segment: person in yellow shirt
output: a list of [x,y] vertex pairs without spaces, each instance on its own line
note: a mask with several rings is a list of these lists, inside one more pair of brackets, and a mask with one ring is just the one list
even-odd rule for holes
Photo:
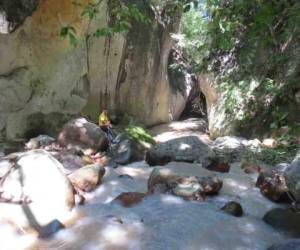
[[112,125],[108,117],[108,112],[105,108],[99,116],[99,125],[101,129],[105,132],[108,138],[112,144],[115,144],[117,142],[114,139],[113,134],[111,129],[112,127]]

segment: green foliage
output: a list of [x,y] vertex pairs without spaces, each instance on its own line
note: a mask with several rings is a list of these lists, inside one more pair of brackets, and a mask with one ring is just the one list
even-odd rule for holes
[[138,144],[142,144],[142,145],[146,143],[152,145],[156,144],[155,143],[155,141],[151,135],[143,128],[139,126],[138,126],[131,125],[126,128],[125,129],[125,135],[133,141],[137,142]]
[[76,34],[76,29],[72,26],[65,26],[61,28],[60,35],[63,38],[68,38],[71,45],[75,47],[77,46],[78,42],[78,40]]
[[[109,3],[112,8],[108,10],[110,11],[111,19],[107,27],[97,29],[93,36],[98,37],[110,37],[116,33],[121,33],[129,31],[132,27],[132,21],[140,22],[146,24],[150,24],[150,19],[145,15],[141,11],[136,5],[130,5],[126,6],[122,4],[120,0],[109,1]],[[83,18],[87,18],[90,22],[97,18],[103,0],[93,1],[86,6],[83,5],[80,0],[76,0],[71,3],[81,9],[81,15]],[[73,25],[68,25],[61,28],[60,35],[63,38],[68,38],[71,45],[75,47],[77,46],[79,38],[76,35],[76,29]]]

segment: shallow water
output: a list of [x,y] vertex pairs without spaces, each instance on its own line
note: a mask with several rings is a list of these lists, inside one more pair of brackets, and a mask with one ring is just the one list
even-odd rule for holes
[[[287,238],[286,236],[267,225],[261,219],[265,212],[278,205],[269,201],[263,197],[255,186],[256,175],[245,175],[237,166],[233,166],[231,172],[226,174],[217,174],[223,179],[224,185],[219,195],[211,198],[202,203],[185,201],[180,198],[169,195],[155,195],[148,197],[137,206],[130,208],[124,208],[118,205],[110,203],[119,193],[132,191],[145,192],[147,188],[147,179],[152,170],[143,162],[139,162],[115,169],[108,169],[101,185],[96,191],[88,195],[88,200],[87,204],[76,209],[83,216],[73,226],[57,233],[52,239],[36,241],[34,237],[28,236],[19,236],[10,231],[9,226],[4,230],[8,236],[0,235],[0,249],[24,249],[31,245],[31,249],[72,249],[76,250],[113,249],[174,250],[179,249],[198,250],[246,250],[265,249],[275,243]],[[241,219],[223,213],[220,209],[229,200],[236,200],[242,204],[245,214]],[[120,174],[129,174],[133,179],[127,177],[119,178]],[[186,169],[185,171],[198,172],[196,168]],[[2,244],[5,239],[5,246]]]

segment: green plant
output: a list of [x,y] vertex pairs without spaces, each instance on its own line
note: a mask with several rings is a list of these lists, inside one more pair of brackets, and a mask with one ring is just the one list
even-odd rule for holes
[[[125,6],[121,1],[117,0],[111,1],[109,2],[111,9],[109,9],[110,13],[111,19],[107,27],[97,29],[92,36],[99,37],[110,37],[116,33],[120,33],[129,31],[132,27],[132,22],[137,21],[146,24],[150,24],[150,19],[145,15],[141,11],[136,5],[131,5]],[[84,18],[87,18],[90,22],[95,19],[99,13],[99,9],[104,0],[101,0],[89,2],[86,6],[82,4],[80,0],[76,0],[71,3],[82,10],[80,15]],[[76,47],[79,39],[76,34],[76,29],[72,24],[61,27],[60,36],[63,38],[68,38],[71,45]]]
[[144,128],[139,126],[130,125],[126,128],[125,129],[125,135],[131,139],[132,140],[140,144],[144,144],[146,143],[152,145],[156,144],[155,143],[155,141],[153,138]]

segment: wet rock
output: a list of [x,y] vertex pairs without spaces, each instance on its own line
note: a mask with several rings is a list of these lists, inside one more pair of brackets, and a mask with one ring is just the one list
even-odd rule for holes
[[54,220],[45,226],[41,227],[38,231],[38,237],[41,238],[47,238],[51,236],[60,230],[65,228],[65,227],[60,221],[56,220]]
[[58,137],[58,141],[61,146],[71,148],[87,149],[91,149],[96,151],[99,150],[103,151],[107,149],[108,145],[108,140],[105,134],[100,127],[93,123],[89,122],[84,118],[79,118],[70,121],[66,124],[64,126]]
[[148,180],[148,194],[159,193],[167,193],[176,195],[188,200],[192,200],[203,201],[206,195],[210,195],[218,193],[222,186],[222,181],[218,177],[214,176],[182,176],[171,171],[169,169],[159,168],[155,167]]
[[298,202],[299,200],[300,202],[300,152],[299,150],[295,158],[292,162],[286,169],[284,172],[284,176],[286,181],[287,186],[289,190]]
[[221,189],[223,184],[222,180],[216,176],[208,176],[204,177],[197,177],[197,178],[199,182],[202,186],[205,193],[205,194],[210,195],[214,195],[218,193]]
[[275,228],[283,231],[290,234],[291,236],[296,237],[300,237],[300,214],[289,209],[277,208],[275,208],[266,213],[266,214],[263,218],[264,221]]
[[277,202],[281,202],[290,200],[287,194],[288,190],[284,176],[280,173],[273,170],[265,170],[260,173],[257,180],[256,185],[260,190],[263,195],[272,201]]
[[243,210],[242,206],[238,203],[234,201],[232,201],[227,203],[220,209],[227,213],[237,217],[241,217],[243,214]]
[[204,201],[206,196],[203,188],[199,182],[198,183],[197,179],[191,178],[182,178],[178,183],[171,191],[171,193],[175,195],[183,198],[187,200],[202,201]]
[[230,171],[230,165],[226,162],[219,161],[217,160],[213,160],[212,163],[210,163],[207,167],[208,170],[224,173],[226,173]]
[[[0,203],[0,220],[3,218],[7,219],[22,227],[32,227],[38,231],[40,226],[42,227],[68,213],[74,207],[74,197],[73,188],[67,177],[62,172],[63,167],[58,161],[45,151],[41,150],[36,150],[11,156],[11,161],[5,160],[0,162],[0,177],[3,177],[11,168],[15,169],[9,173],[5,179],[1,188],[3,189],[2,197],[10,198],[14,201],[20,200],[23,205],[13,205],[5,203]],[[13,168],[13,161],[15,161],[17,168]]]
[[114,158],[114,161],[118,164],[124,165],[130,162],[130,161],[132,157],[132,151],[131,144],[129,140],[125,140],[121,142],[120,142],[117,149],[116,154]]
[[246,150],[248,141],[246,139],[238,137],[230,136],[226,136],[224,137],[220,137],[215,140],[212,145],[212,149],[216,154],[219,159],[222,159],[227,162],[232,162],[241,160],[245,151]]
[[300,250],[300,239],[290,239],[292,240],[288,240],[280,243],[275,244],[266,250]]
[[207,144],[203,143],[198,137],[194,136],[187,136],[185,137],[178,138],[171,140],[167,141],[156,145],[149,150],[146,155],[146,161],[150,166],[159,165],[164,165],[171,161],[188,162],[192,163],[195,162],[202,164],[203,167],[206,167],[215,156],[214,152],[210,148]]
[[55,142],[55,139],[47,135],[39,135],[38,137],[32,138],[30,139],[28,143],[26,143],[26,149],[36,149],[48,146]]
[[72,173],[72,174],[68,175],[68,177],[73,185],[81,190],[85,192],[90,192],[94,190],[98,184],[100,184],[101,180],[105,173],[105,168],[104,168],[98,164],[94,164],[92,165],[88,165],[81,168]]
[[123,193],[116,197],[112,202],[114,203],[118,203],[122,205],[124,207],[131,207],[141,202],[146,196],[146,194],[145,193],[133,192],[125,192],[127,193]]
[[246,174],[249,174],[260,173],[261,169],[260,167],[255,164],[249,163],[243,163],[242,166],[242,168]]

